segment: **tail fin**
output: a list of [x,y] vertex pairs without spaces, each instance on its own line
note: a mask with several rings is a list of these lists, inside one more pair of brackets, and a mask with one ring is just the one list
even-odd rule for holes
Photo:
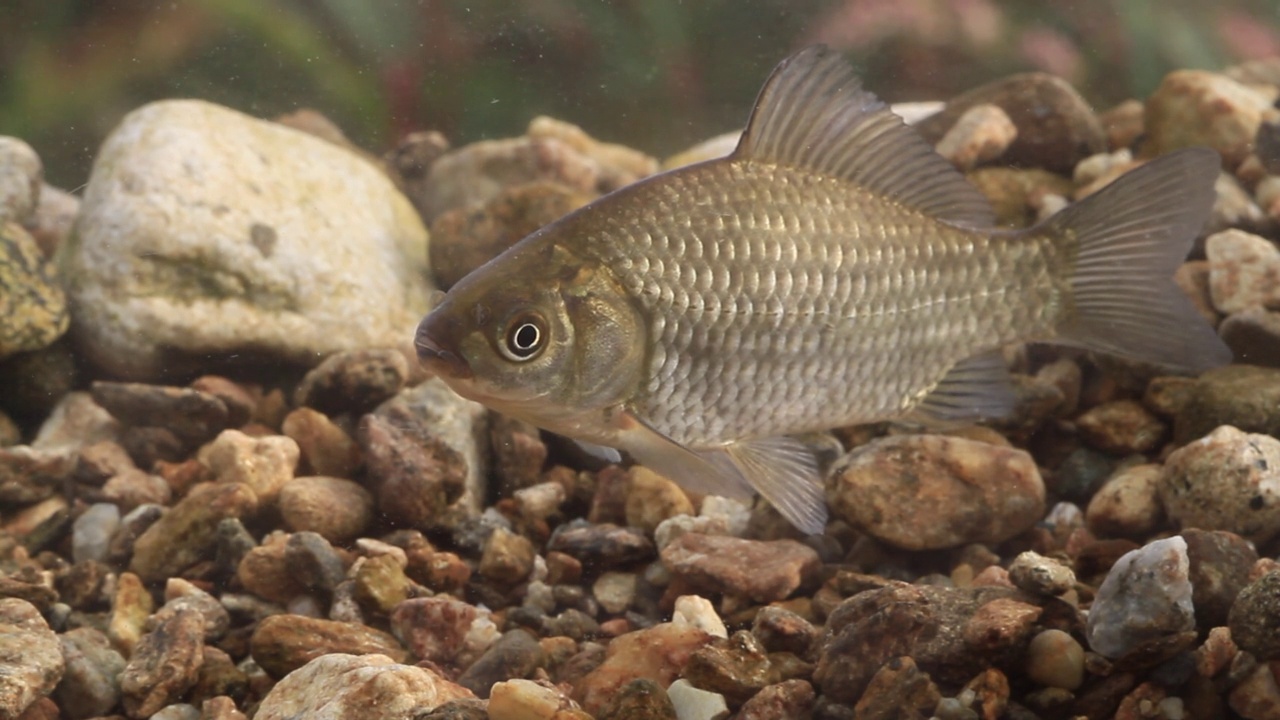
[[1174,370],[1195,373],[1230,362],[1231,352],[1171,279],[1207,219],[1215,198],[1214,186],[1220,170],[1220,155],[1206,148],[1190,148],[1165,155],[1127,173],[1102,190],[1069,207],[1031,231],[1075,244],[1075,263],[1071,279],[1071,310],[1057,331],[1060,342],[1152,363]]

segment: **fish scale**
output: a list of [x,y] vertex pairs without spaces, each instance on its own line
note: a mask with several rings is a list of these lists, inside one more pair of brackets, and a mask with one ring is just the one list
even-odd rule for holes
[[[822,429],[878,418],[902,410],[904,399],[934,385],[956,361],[1030,334],[1048,335],[1055,319],[1046,315],[1054,289],[1045,242],[1012,239],[943,225],[922,214],[802,171],[743,162],[713,164],[679,175],[679,182],[636,188],[643,196],[621,203],[604,233],[569,234],[585,240],[570,248],[613,268],[625,289],[643,309],[654,345],[643,396],[632,401],[641,417],[679,442],[702,446],[724,438],[760,437]],[[773,208],[772,216],[757,209],[765,201]],[[697,280],[701,277],[717,278],[713,288]],[[753,381],[757,392],[740,392]],[[814,396],[815,383],[825,391]]]

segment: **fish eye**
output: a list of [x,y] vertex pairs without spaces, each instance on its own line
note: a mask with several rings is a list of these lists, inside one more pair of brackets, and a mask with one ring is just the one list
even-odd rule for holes
[[508,359],[515,362],[523,362],[531,359],[537,355],[545,345],[547,334],[545,320],[539,315],[530,313],[518,316],[509,323],[503,339],[499,346],[501,353]]

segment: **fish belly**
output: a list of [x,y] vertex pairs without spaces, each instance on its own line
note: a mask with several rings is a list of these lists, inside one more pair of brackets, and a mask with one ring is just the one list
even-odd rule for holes
[[745,439],[795,433],[895,417],[919,402],[956,362],[1015,340],[1051,333],[1056,291],[1054,259],[1048,241],[951,226],[837,180],[786,168],[743,162],[721,162],[663,176],[667,182],[647,184],[612,212],[605,260],[648,316],[650,351],[645,385],[630,404],[637,415],[668,436],[695,448]]

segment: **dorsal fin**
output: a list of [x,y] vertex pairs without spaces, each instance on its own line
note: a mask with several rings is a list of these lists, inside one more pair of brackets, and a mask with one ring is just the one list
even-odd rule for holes
[[873,94],[863,89],[851,66],[837,53],[820,44],[803,50],[780,63],[764,84],[733,158],[753,159],[812,170],[851,181],[902,204],[945,221],[973,227],[991,227],[995,217],[988,200],[926,142]]

